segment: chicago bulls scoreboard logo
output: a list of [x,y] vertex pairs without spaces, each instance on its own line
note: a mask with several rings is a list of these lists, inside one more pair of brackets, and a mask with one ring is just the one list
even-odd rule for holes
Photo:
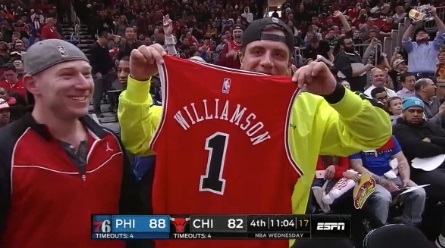
[[[170,225],[173,226],[174,226],[175,233],[185,233],[186,231],[186,227],[189,231],[190,218],[188,216],[187,218],[181,217],[170,217]],[[171,230],[173,230],[172,228]]]

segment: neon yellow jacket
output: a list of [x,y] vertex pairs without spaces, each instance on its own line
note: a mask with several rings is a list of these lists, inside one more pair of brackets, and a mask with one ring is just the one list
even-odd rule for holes
[[[308,93],[303,93],[298,96],[293,106],[290,122],[291,129],[289,139],[292,156],[303,171],[304,175],[296,183],[292,201],[294,215],[305,213],[311,186],[314,178],[317,159],[319,155],[327,155],[348,156],[362,150],[378,149],[390,138],[392,131],[390,119],[387,113],[380,108],[374,106],[369,102],[347,89],[344,96],[338,103],[330,105],[322,97]],[[162,106],[152,106],[152,100],[149,94],[150,82],[139,82],[129,77],[126,91],[122,92],[119,98],[118,116],[121,128],[121,134],[124,145],[130,153],[141,156],[152,154],[149,148],[149,144],[161,120]]]

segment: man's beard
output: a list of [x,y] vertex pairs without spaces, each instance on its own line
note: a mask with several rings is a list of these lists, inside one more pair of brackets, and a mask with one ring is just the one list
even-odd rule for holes
[[352,47],[344,47],[344,51],[349,53],[353,53],[354,52],[354,48]]
[[425,121],[422,117],[419,121],[420,122],[415,123],[411,122],[407,122],[406,120],[404,121],[410,126],[418,127],[423,125]]

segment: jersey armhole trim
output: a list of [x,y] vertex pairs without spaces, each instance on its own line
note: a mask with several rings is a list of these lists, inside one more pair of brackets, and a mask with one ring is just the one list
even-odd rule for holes
[[294,103],[296,99],[296,98],[304,91],[298,88],[294,91],[294,92],[291,99],[290,100],[288,107],[285,125],[284,139],[283,139],[285,144],[286,154],[288,158],[289,161],[295,170],[300,176],[300,177],[304,175],[303,171],[297,163],[290,150],[289,138],[290,136],[290,129],[289,127],[291,123],[290,124],[290,119]]
[[159,137],[165,123],[167,114],[168,98],[168,76],[167,68],[165,64],[165,59],[163,64],[157,64],[159,75],[159,76],[161,83],[161,89],[163,105],[162,110],[162,115],[161,120],[149,144],[149,146],[150,150],[154,151],[153,147],[154,148]]

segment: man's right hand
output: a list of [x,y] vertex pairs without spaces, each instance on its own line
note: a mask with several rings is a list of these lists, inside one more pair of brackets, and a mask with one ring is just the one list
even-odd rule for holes
[[376,47],[379,42],[380,41],[376,38],[372,38],[370,45],[373,47]]
[[392,181],[386,179],[384,183],[385,184],[381,186],[385,187],[389,192],[395,192],[400,190],[400,188]]
[[438,115],[442,117],[444,117],[445,115],[445,103],[442,103],[439,108]]
[[130,74],[132,78],[138,81],[144,81],[148,80],[152,76],[158,73],[157,63],[162,64],[164,63],[163,56],[166,56],[167,54],[162,46],[158,44],[152,44],[154,45],[147,46],[143,45],[138,48],[133,50],[130,55]]
[[235,57],[237,53],[237,51],[232,50],[226,53],[226,55],[227,58],[231,58],[229,57],[235,58]]

